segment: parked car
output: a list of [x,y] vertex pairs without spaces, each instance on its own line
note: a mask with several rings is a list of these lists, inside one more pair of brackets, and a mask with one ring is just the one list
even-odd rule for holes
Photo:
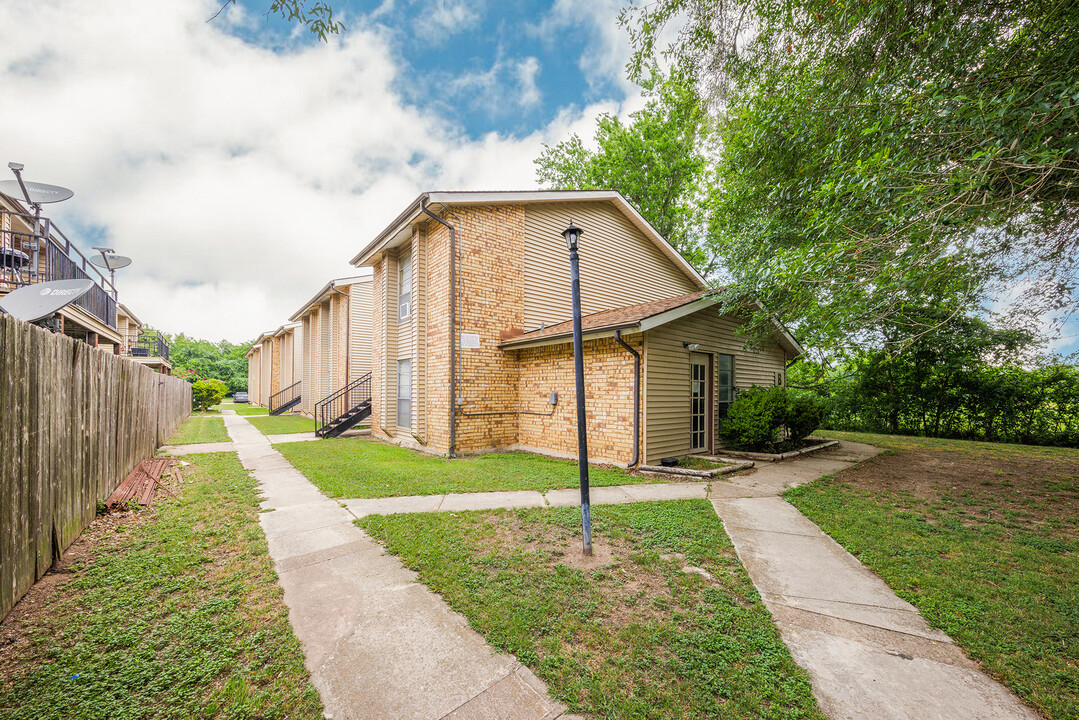
[[247,392],[236,392],[233,396],[233,403],[245,403],[249,402],[249,397]]

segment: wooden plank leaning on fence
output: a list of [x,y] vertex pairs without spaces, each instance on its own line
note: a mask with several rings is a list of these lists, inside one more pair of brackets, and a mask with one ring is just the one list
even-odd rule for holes
[[150,457],[191,411],[191,395],[189,383],[157,373],[133,361],[3,315],[0,319],[0,615],[1,619],[39,577],[43,575],[94,518],[98,501],[104,500],[140,461]]

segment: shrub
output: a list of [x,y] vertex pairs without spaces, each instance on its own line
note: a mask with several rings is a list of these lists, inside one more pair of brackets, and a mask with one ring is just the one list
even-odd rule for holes
[[820,397],[805,393],[788,392],[787,411],[783,422],[788,432],[788,439],[793,442],[801,441],[808,436],[821,425],[826,412],[826,404]]
[[785,387],[774,387],[754,387],[740,392],[728,411],[728,415],[721,425],[719,434],[734,447],[754,450],[771,450],[782,437],[781,429],[786,428],[788,441],[799,442],[819,427],[825,413],[825,404],[818,398],[809,394],[793,393]]
[[220,403],[228,391],[228,386],[220,380],[214,379],[208,380],[200,380],[192,384],[192,399],[195,410],[206,410]]
[[779,440],[781,427],[786,413],[787,398],[785,387],[766,388],[754,387],[739,393],[736,399],[729,408],[727,417],[722,422],[719,434],[729,443],[739,448],[756,449],[764,449]]

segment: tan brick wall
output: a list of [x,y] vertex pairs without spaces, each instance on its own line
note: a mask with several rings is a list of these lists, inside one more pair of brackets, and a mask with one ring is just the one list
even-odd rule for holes
[[[458,209],[447,219],[458,227],[458,332],[479,335],[480,348],[458,350],[458,394],[456,448],[460,453],[519,446],[575,457],[577,453],[575,401],[571,344],[511,352],[498,349],[504,332],[523,327],[524,210],[519,206]],[[443,454],[449,451],[450,357],[449,230],[432,221],[426,227],[426,263],[414,263],[413,312],[426,318],[426,372],[422,383],[414,382],[414,417],[421,405],[426,422],[426,449]],[[585,343],[590,459],[626,464],[632,456],[633,356],[609,338]],[[416,439],[392,428],[383,429],[384,405],[397,399],[383,381],[387,368],[395,367],[397,357],[416,352],[416,343],[387,352],[387,325],[396,322],[396,289],[385,277],[386,261],[374,264],[372,355],[374,397],[371,428],[376,436],[416,445]],[[559,392],[559,402],[552,417],[519,413],[523,411],[550,412],[548,400],[551,390]],[[630,341],[639,351],[643,348],[639,335]],[[416,292],[422,280],[425,292]],[[413,242],[413,252],[422,246]]]
[[[462,452],[504,447],[517,444],[518,364],[514,356],[497,348],[503,332],[523,327],[523,305],[524,209],[518,206],[472,208],[466,212],[460,212],[460,264],[458,271],[459,302],[458,333],[479,334],[479,348],[459,350],[458,390],[462,403],[458,405],[457,449]],[[493,415],[470,415],[470,413],[509,413]]]
[[[281,337],[274,336],[271,341],[272,349],[271,371],[270,394],[272,395],[278,392],[281,388],[281,356],[282,348]],[[268,405],[269,398],[265,400]]]
[[[520,350],[514,353],[519,359],[519,394],[522,412],[550,413],[549,397],[552,391],[558,392],[558,402],[552,415],[523,414],[519,416],[519,446],[577,458],[576,395],[572,343],[565,344]],[[610,338],[584,342],[584,362],[587,438],[590,461],[625,465],[631,460],[633,447],[633,359],[631,354]],[[643,351],[641,337],[637,336],[626,341],[639,352]]]

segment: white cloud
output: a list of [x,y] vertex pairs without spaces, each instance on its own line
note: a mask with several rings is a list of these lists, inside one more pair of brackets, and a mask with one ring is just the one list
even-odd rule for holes
[[438,0],[430,7],[423,7],[414,26],[415,33],[421,40],[438,45],[444,44],[450,37],[477,27],[482,19],[481,6],[473,0]]
[[[0,87],[4,88],[5,112],[0,113],[0,161],[25,162],[27,179],[71,186],[76,198],[49,209],[62,227],[86,250],[73,228],[88,225],[104,227],[109,244],[135,262],[117,276],[122,300],[143,320],[162,329],[215,339],[243,340],[281,324],[327,280],[356,272],[346,262],[423,189],[525,189],[535,186],[533,160],[544,142],[557,142],[573,131],[589,136],[598,112],[619,110],[613,101],[561,113],[543,130],[521,138],[492,134],[473,141],[432,111],[424,111],[404,101],[394,87],[400,80],[387,31],[355,25],[339,40],[275,53],[228,35],[228,25],[204,22],[218,9],[217,1],[52,0],[28,4],[0,0],[11,22],[0,23]],[[517,84],[522,102],[535,102],[539,62],[527,57],[503,68]]]
[[471,72],[447,79],[436,77],[435,85],[443,85],[447,91],[461,102],[466,103],[470,109],[482,111],[491,117],[498,117],[536,108],[542,100],[542,94],[536,83],[541,67],[539,60],[532,56],[521,59],[505,59],[501,49],[491,67],[485,70]]
[[610,85],[621,89],[629,99],[639,94],[639,88],[631,81],[626,78],[626,66],[630,59],[632,50],[628,34],[617,22],[618,14],[625,5],[624,0],[593,0],[587,3],[576,0],[555,0],[549,12],[530,28],[531,34],[543,41],[546,45],[559,51],[565,51],[560,45],[564,40],[565,32],[568,28],[586,28],[591,39],[584,47],[573,49],[581,52],[578,65],[586,79],[593,88]]

